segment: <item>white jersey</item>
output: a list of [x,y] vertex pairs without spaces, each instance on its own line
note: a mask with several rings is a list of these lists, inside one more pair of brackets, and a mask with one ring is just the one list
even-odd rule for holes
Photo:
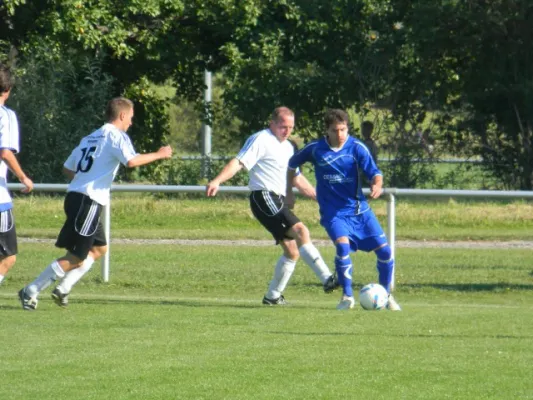
[[72,152],[64,164],[65,168],[76,172],[75,176],[69,185],[67,190],[85,194],[101,205],[108,205],[111,185],[121,163],[126,165],[128,161],[137,155],[128,135],[111,124],[106,124],[99,129],[82,139],[80,143]]
[[[19,153],[19,128],[17,118],[14,111],[4,106],[0,106],[0,149],[8,149],[15,153]],[[4,161],[0,161],[0,205],[9,204],[13,202],[7,187],[7,176],[8,166]]]
[[294,146],[287,140],[280,142],[269,128],[256,133],[249,137],[236,157],[244,166],[249,172],[249,189],[253,191],[260,190],[265,190],[273,192],[279,195],[286,196],[286,180],[288,161],[294,153]]

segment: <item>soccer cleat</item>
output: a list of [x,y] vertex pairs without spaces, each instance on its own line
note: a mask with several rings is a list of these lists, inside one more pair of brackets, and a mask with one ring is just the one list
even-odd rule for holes
[[334,291],[339,285],[336,274],[334,274],[327,278],[323,285],[323,289],[325,293],[330,293]]
[[263,298],[262,303],[264,305],[274,306],[279,305],[286,305],[288,304],[285,299],[283,295],[279,295],[281,296],[276,299],[270,299],[266,297]]
[[395,301],[394,297],[390,294],[389,293],[388,299],[387,306],[386,306],[388,310],[395,311],[401,311],[401,308],[399,304]]
[[353,308],[355,304],[355,300],[353,296],[343,296],[336,308],[339,310],[348,310]]
[[21,302],[22,307],[24,310],[33,311],[37,308],[38,301],[37,298],[34,298],[27,295],[25,291],[25,288],[22,288],[18,293],[19,298]]
[[68,299],[69,293],[64,294],[56,287],[53,291],[51,295],[52,298],[57,305],[61,307],[67,307],[68,305]]

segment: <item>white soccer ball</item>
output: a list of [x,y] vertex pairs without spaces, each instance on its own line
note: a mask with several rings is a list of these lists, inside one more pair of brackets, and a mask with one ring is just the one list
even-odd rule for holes
[[363,309],[368,310],[380,310],[386,308],[388,301],[388,294],[385,288],[377,283],[371,283],[366,285],[360,290],[359,295],[359,301]]

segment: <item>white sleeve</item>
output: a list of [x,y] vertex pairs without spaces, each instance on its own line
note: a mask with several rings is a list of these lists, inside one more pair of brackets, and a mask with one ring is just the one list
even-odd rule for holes
[[128,161],[137,156],[137,154],[134,148],[128,135],[124,133],[120,133],[116,132],[118,133],[113,133],[112,141],[113,147],[113,153],[118,160],[124,165],[127,165]]
[[249,172],[263,155],[264,146],[261,145],[262,139],[262,135],[256,133],[248,138],[244,145],[236,157],[244,166]]
[[72,171],[76,171],[77,169],[75,151],[76,153],[77,148],[74,150],[73,150],[68,158],[65,162],[63,166],[68,169]]
[[5,109],[0,108],[0,148],[9,149],[15,153],[19,153],[19,134],[18,123],[16,115],[13,111]]

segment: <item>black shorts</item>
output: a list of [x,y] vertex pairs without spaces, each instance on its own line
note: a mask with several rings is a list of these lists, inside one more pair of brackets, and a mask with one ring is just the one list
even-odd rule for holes
[[286,205],[284,201],[284,196],[278,195],[272,192],[266,191],[253,191],[250,196],[250,204],[252,212],[256,218],[272,235],[276,241],[276,244],[285,239],[292,239],[285,233],[293,226],[300,221]]
[[16,233],[15,223],[12,211],[11,209],[4,211],[0,212],[0,257],[6,257],[18,254],[17,236]]
[[93,246],[103,246],[107,245],[105,234],[100,218],[103,206],[83,194],[75,192],[68,192],[65,198],[64,205],[64,210],[67,218],[58,236],[56,243],[57,247],[66,249],[80,259],[84,260]]

